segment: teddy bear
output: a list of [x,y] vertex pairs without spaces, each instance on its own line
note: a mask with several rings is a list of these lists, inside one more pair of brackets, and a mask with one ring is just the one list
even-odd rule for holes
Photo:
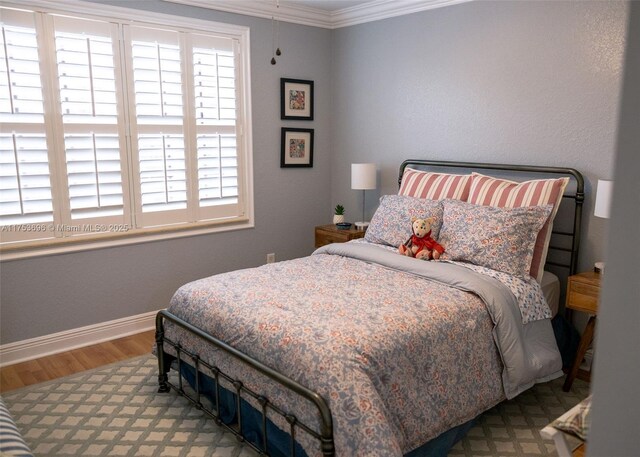
[[425,260],[438,259],[444,251],[444,247],[435,241],[431,236],[431,225],[435,222],[435,218],[431,217],[426,219],[418,218],[414,216],[411,219],[413,234],[405,243],[399,246],[399,253],[407,256]]

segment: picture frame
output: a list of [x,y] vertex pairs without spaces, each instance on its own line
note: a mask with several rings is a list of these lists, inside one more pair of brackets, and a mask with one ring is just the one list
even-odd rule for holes
[[281,130],[281,168],[287,168],[313,167],[313,155],[314,129],[295,128],[283,127]]
[[285,78],[281,78],[281,120],[314,120],[314,81]]

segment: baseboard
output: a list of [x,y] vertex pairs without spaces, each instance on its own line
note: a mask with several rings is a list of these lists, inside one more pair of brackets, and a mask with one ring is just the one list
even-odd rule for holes
[[154,311],[137,315],[65,331],[8,344],[0,346],[0,367],[6,366],[42,357],[128,336],[155,328],[155,317],[158,311]]

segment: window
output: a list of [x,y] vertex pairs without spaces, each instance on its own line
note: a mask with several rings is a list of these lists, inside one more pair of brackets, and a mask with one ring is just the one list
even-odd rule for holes
[[71,15],[56,11],[45,12],[3,7],[1,12],[0,75],[0,227],[2,247],[59,243],[118,235],[145,235],[169,228],[192,229],[247,226],[252,223],[251,165],[248,72],[248,30],[236,27],[184,19],[177,28],[174,16],[170,22],[143,23],[121,18]]

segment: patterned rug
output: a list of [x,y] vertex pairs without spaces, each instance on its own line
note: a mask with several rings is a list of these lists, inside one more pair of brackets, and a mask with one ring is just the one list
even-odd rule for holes
[[[151,355],[139,357],[56,380],[5,393],[3,397],[26,441],[36,456],[164,456],[189,457],[204,456],[227,457],[247,457],[257,455],[254,451],[240,443],[187,401],[173,392],[169,394],[157,394],[157,362]],[[563,393],[562,388],[563,377],[548,383],[538,385],[513,400],[504,402],[484,414],[463,440],[451,450],[450,456],[556,456],[553,443],[540,437],[539,430],[588,395],[588,384],[577,379],[570,393]]]

